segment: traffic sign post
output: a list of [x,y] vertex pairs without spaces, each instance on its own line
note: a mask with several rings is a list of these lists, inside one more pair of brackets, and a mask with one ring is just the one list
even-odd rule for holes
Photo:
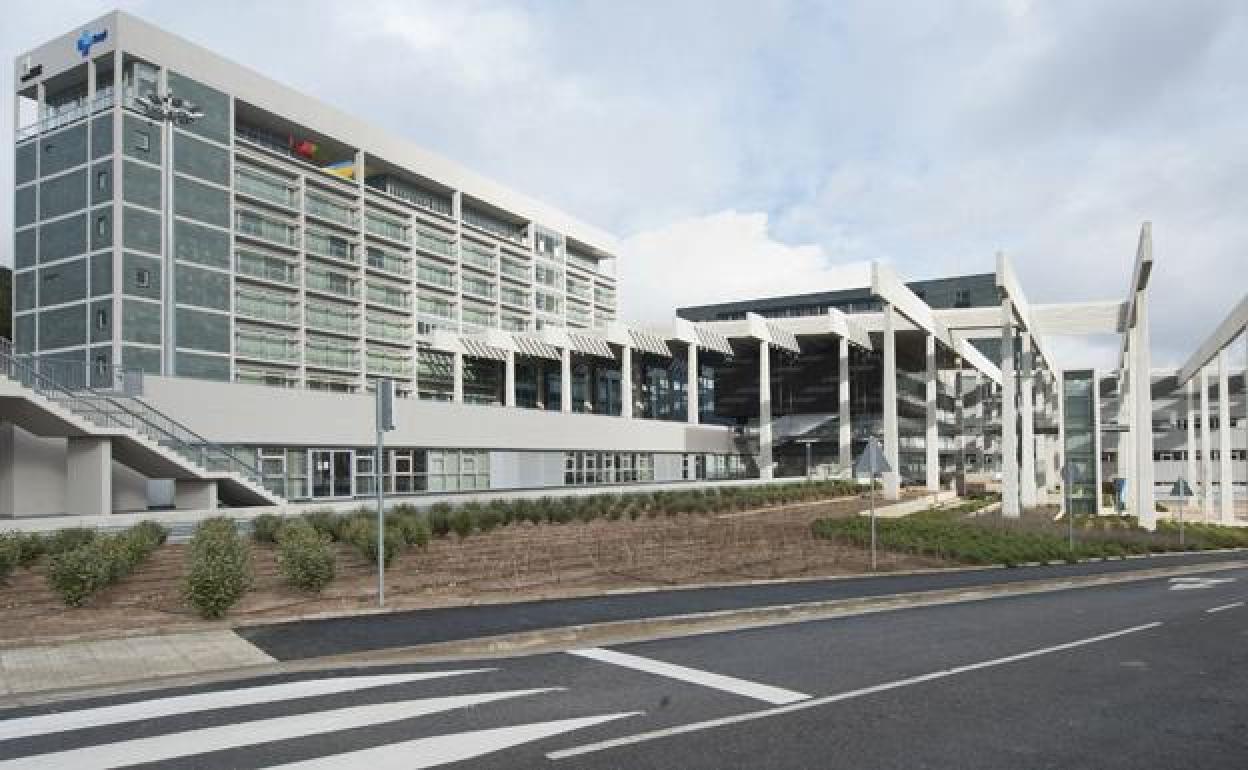
[[870,497],[870,567],[873,572],[877,569],[877,536],[874,485],[878,474],[892,471],[885,457],[879,439],[873,436],[868,441],[862,453],[855,463],[854,470],[855,476],[867,475],[869,479]]
[[1171,497],[1179,497],[1181,501],[1179,513],[1179,543],[1181,547],[1185,546],[1184,519],[1184,515],[1187,505],[1187,500],[1194,495],[1190,486],[1184,478],[1180,476],[1173,485],[1170,492]]
[[377,548],[378,594],[379,607],[384,607],[384,556],[385,552],[384,501],[384,433],[394,429],[394,381],[386,378],[375,381],[376,413],[375,417],[376,429],[376,454],[374,460],[374,480],[376,487],[377,515]]

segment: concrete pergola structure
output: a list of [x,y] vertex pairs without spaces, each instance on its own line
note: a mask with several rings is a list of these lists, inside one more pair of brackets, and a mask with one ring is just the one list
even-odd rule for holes
[[[906,288],[888,269],[873,268],[872,292],[886,305],[884,314],[854,314],[854,318],[871,330],[897,329],[896,313],[934,338],[962,344],[956,350],[1001,389],[1001,457],[1004,516],[1018,516],[1024,508],[1047,502],[1042,493],[1056,484],[1064,461],[1061,371],[1047,350],[1046,337],[1118,334],[1123,338],[1120,369],[1134,379],[1150,370],[1147,288],[1152,267],[1151,224],[1145,221],[1141,228],[1132,275],[1125,300],[1046,304],[1029,303],[1010,260],[1003,254],[997,254],[996,281],[1001,297],[1000,308],[983,307],[933,310]],[[1131,407],[1118,427],[1131,439],[1126,476],[1130,482],[1130,506],[1139,513],[1141,523],[1151,528],[1155,522],[1152,470],[1151,391],[1137,382],[1132,389]],[[1003,363],[999,370],[968,343],[971,339],[1000,338]],[[886,396],[885,448],[889,449],[888,410],[889,400]],[[1101,417],[1097,413],[1095,430],[1099,435]],[[1045,429],[1037,432],[1037,415]],[[894,378],[885,376],[886,389]]]
[[[1214,478],[1211,449],[1208,366],[1217,357],[1216,385],[1219,428],[1219,460],[1218,464],[1219,496],[1216,508],[1222,524],[1235,524],[1232,476],[1230,395],[1229,382],[1229,350],[1237,338],[1243,337],[1247,357],[1248,350],[1248,295],[1247,293],[1205,341],[1201,343],[1178,372],[1176,388],[1186,388],[1187,416],[1187,457],[1188,479],[1195,491],[1198,486],[1202,509],[1207,515],[1215,509],[1212,482]],[[1198,473],[1196,462],[1196,401],[1194,391],[1198,380],[1200,391],[1200,464]]]

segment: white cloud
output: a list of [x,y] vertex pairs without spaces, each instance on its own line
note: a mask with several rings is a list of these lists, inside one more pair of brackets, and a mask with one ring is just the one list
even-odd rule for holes
[[774,239],[768,229],[768,215],[760,212],[739,212],[730,210],[682,220],[624,239],[619,271],[624,317],[650,323],[669,321],[676,307],[769,296],[810,293],[836,286],[865,286],[870,284],[870,267],[864,263],[830,264],[822,247],[816,244],[789,245]]

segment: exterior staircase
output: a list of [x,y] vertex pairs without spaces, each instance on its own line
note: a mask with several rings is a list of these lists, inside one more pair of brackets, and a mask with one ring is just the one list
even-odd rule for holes
[[15,354],[8,340],[0,338],[0,420],[10,422],[32,434],[45,437],[109,437],[114,460],[151,479],[216,481],[218,502],[231,507],[284,505],[286,500],[264,488],[257,467],[227,448],[214,444],[125,390],[103,390],[91,386],[87,380],[100,381],[83,367],[74,368]]

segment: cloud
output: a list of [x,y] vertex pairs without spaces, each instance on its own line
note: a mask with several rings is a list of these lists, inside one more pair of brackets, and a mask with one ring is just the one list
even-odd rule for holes
[[768,215],[760,212],[739,212],[730,210],[678,221],[663,227],[642,231],[624,240],[619,270],[624,317],[654,324],[671,320],[676,307],[769,296],[809,293],[833,286],[865,286],[870,284],[870,264],[856,263],[830,264],[820,244],[789,245],[774,239],[768,229]]
[[[1140,222],[1151,219],[1154,228],[1153,359],[1158,366],[1177,365],[1243,295],[1242,271],[1248,252],[1248,77],[1248,6],[1233,0],[1060,2],[804,2],[781,0],[702,0],[559,4],[511,0],[341,2],[220,0],[209,4],[121,1],[153,22],[625,238],[621,293],[628,314],[667,319],[676,306],[722,299],[829,289],[841,277],[835,266],[884,259],[909,279],[991,270],[997,249],[1010,253],[1031,299],[1038,302],[1124,298]],[[15,53],[109,10],[114,0],[80,1],[13,16],[0,32],[0,45]],[[1112,364],[1103,344],[1070,345],[1067,365]],[[11,189],[0,184],[0,229],[7,232],[12,214]],[[0,179],[12,168],[12,153],[0,153]],[[0,122],[9,120],[10,101],[0,101]]]

